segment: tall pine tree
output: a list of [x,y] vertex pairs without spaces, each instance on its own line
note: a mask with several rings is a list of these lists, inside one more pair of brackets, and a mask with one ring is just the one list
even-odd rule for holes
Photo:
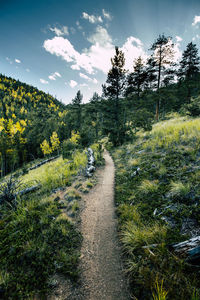
[[107,77],[106,84],[102,86],[103,90],[103,94],[108,100],[107,113],[105,130],[109,135],[110,139],[115,146],[123,143],[125,136],[125,130],[123,125],[120,107],[120,98],[123,94],[125,86],[125,74],[126,72],[124,68],[125,62],[124,53],[117,47],[115,47],[115,56],[111,60],[112,67],[109,71]]
[[198,55],[198,50],[196,46],[197,45],[190,42],[187,46],[185,51],[183,52],[182,59],[180,62],[180,67],[178,71],[178,75],[180,84],[180,88],[182,86],[186,88],[188,90],[185,92],[186,96],[186,102],[190,103],[190,99],[192,95],[192,90],[198,87],[198,85],[199,77],[198,79],[199,71],[200,58]]
[[170,37],[165,37],[165,35],[160,35],[157,39],[152,45],[150,49],[151,50],[153,51],[153,56],[156,64],[157,76],[157,86],[156,86],[158,93],[158,95],[156,103],[156,120],[160,119],[159,118],[160,101],[159,90],[165,78],[168,73],[167,66],[168,68],[173,66],[173,61],[174,53],[173,48],[174,46]]
[[134,62],[133,68],[134,72],[130,73],[127,78],[127,84],[126,95],[136,94],[138,99],[140,98],[140,94],[144,88],[147,75],[144,63],[140,55]]
[[83,97],[83,95],[82,95],[80,90],[79,90],[76,95],[74,99],[72,99],[72,107],[74,114],[74,119],[75,117],[74,123],[75,121],[74,128],[76,131],[80,131],[81,127],[82,119],[82,109],[81,105]]

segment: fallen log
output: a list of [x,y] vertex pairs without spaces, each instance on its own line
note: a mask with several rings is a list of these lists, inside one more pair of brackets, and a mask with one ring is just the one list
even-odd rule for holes
[[53,157],[52,157],[41,162],[36,165],[32,166],[33,167],[28,168],[28,171],[35,169],[53,160],[54,160],[59,157],[58,155]]
[[24,195],[28,193],[33,192],[39,189],[41,186],[40,184],[36,185],[35,185],[31,187],[24,189],[20,191],[15,194],[16,196],[21,195],[19,196]]
[[[166,245],[167,248],[177,256],[183,259],[187,262],[191,264],[199,267],[200,265],[200,236],[196,236],[196,237],[190,239],[176,244]],[[158,244],[151,244],[149,245],[143,246],[142,248],[148,250],[157,248],[160,245]]]
[[171,245],[169,247],[170,250],[174,251],[175,254],[185,259],[188,263],[199,265],[200,263],[200,236],[196,236],[196,237],[190,239],[183,242]]

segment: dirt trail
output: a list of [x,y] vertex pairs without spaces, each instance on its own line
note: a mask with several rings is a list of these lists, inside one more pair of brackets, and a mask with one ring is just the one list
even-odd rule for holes
[[117,238],[116,221],[114,207],[114,164],[108,152],[104,152],[105,164],[105,168],[98,173],[98,184],[88,195],[84,197],[85,203],[85,208],[82,214],[82,225],[83,243],[81,253],[81,265],[83,280],[85,300],[125,300],[129,299],[128,293],[126,289],[125,281],[123,277],[120,255],[120,251]]
[[114,205],[114,164],[112,159],[107,151],[104,151],[105,167],[97,171],[96,175],[98,179],[98,184],[87,194],[83,196],[84,207],[81,214],[81,231],[83,236],[83,240],[81,252],[81,264],[80,262],[81,278],[77,286],[72,288],[69,282],[67,284],[66,279],[59,278],[59,287],[54,295],[48,298],[51,300],[57,299],[74,300],[129,300],[130,298],[124,277],[120,255],[119,241],[117,235],[115,210]]

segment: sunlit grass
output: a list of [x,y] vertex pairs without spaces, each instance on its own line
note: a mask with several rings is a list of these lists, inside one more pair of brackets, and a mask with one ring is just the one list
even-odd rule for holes
[[144,246],[157,243],[161,243],[165,241],[167,231],[166,227],[157,223],[154,224],[150,226],[140,225],[136,224],[133,220],[133,222],[128,221],[122,233],[122,241],[126,250],[129,254],[131,254],[138,249],[139,251]]
[[31,171],[27,174],[21,177],[22,183],[27,186],[31,186],[36,184],[40,184],[43,191],[46,192],[50,191],[56,188],[65,186],[69,184],[72,176],[77,174],[78,171],[86,167],[87,161],[87,155],[83,152],[76,151],[73,156],[73,160],[71,163],[68,159],[64,159],[61,157],[38,168]]
[[151,132],[150,138],[144,143],[143,148],[148,148],[152,150],[152,152],[156,148],[174,148],[178,145],[182,143],[187,144],[191,142],[193,143],[193,147],[196,148],[199,146],[200,136],[200,118],[195,119],[179,118],[169,120],[162,122],[160,122],[154,126]]
[[164,289],[163,285],[163,281],[162,279],[160,283],[158,279],[156,279],[155,284],[154,290],[152,294],[153,296],[153,300],[166,300],[167,298],[167,296],[168,292]]
[[138,188],[138,190],[144,194],[154,193],[158,191],[159,185],[159,181],[157,180],[152,181],[145,179],[144,179],[141,184]]

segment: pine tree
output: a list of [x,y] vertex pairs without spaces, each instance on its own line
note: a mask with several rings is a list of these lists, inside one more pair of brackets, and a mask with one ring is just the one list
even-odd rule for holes
[[82,95],[80,90],[79,90],[76,95],[74,99],[72,99],[72,108],[74,112],[75,121],[74,128],[75,126],[75,130],[80,131],[82,119],[81,117],[82,113],[82,109],[81,105],[83,97],[83,95]]
[[106,84],[102,86],[103,88],[103,94],[109,101],[107,109],[108,109],[107,114],[106,127],[106,131],[110,134],[110,138],[114,145],[118,145],[122,143],[125,137],[124,135],[124,131],[123,127],[120,122],[121,115],[120,114],[120,104],[119,102],[120,98],[123,94],[125,86],[125,74],[126,72],[124,68],[125,62],[124,53],[117,47],[115,47],[115,56],[111,60],[112,67],[109,71],[107,77]]
[[144,63],[140,55],[134,62],[133,68],[134,70],[134,72],[133,72],[128,75],[127,82],[128,87],[127,87],[126,91],[126,95],[131,95],[132,93],[136,93],[138,99],[140,98],[140,94],[142,91],[145,85],[145,81],[147,76]]
[[100,104],[101,97],[97,94],[99,93],[94,92],[94,93],[91,99],[90,100],[90,104],[88,108],[88,113],[89,111],[92,127],[94,127],[95,131],[95,136],[96,140],[98,140],[100,128],[102,127],[101,121],[102,123],[102,119],[101,102]]
[[180,67],[178,71],[179,82],[181,87],[181,83],[183,83],[184,87],[187,89],[186,93],[187,95],[186,100],[189,104],[192,93],[192,89],[198,87],[198,78],[199,70],[200,58],[198,55],[198,50],[196,46],[197,45],[190,42],[187,46],[185,51],[183,52],[182,59],[180,62]]
[[183,52],[182,59],[180,62],[180,66],[178,74],[179,76],[179,78],[186,79],[192,79],[199,71],[200,58],[199,58],[198,54],[198,50],[196,46],[196,44],[193,44],[192,42],[188,44],[185,51]]
[[[156,64],[157,76],[157,85],[156,87],[159,95],[159,90],[161,86],[164,81],[165,77],[167,74],[167,66],[172,68],[173,64],[173,60],[174,54],[173,48],[174,46],[170,37],[165,37],[164,35],[160,35],[157,39],[152,45],[150,49],[154,52],[153,55]],[[160,101],[160,97],[158,95],[156,103],[156,120],[160,119],[159,118]]]

